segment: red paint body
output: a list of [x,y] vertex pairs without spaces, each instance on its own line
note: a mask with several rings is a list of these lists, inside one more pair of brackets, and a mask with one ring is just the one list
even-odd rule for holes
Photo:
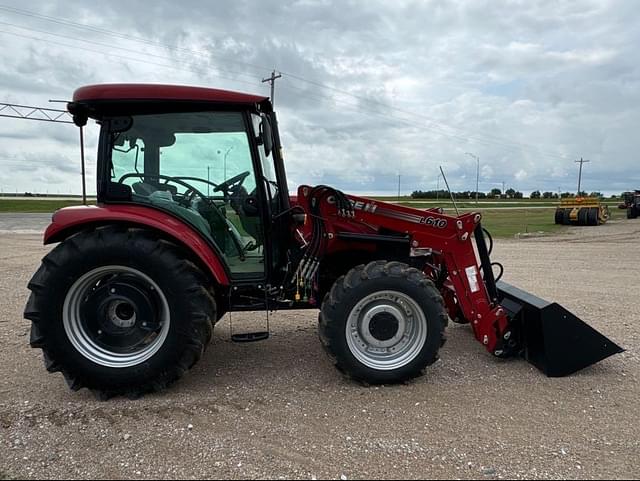
[[222,262],[199,233],[177,218],[155,209],[137,205],[104,205],[100,206],[74,207],[62,209],[54,214],[52,222],[47,229],[44,236],[44,243],[48,244],[61,241],[70,235],[89,226],[94,226],[120,223],[145,227],[160,231],[184,246],[201,260],[219,285],[228,286],[230,281]]

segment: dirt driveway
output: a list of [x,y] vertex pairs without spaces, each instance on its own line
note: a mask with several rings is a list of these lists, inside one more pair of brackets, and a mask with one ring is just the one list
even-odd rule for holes
[[294,312],[274,315],[270,341],[240,346],[229,342],[228,323],[219,324],[215,339],[203,361],[170,391],[135,401],[120,399],[100,403],[88,392],[70,393],[60,375],[46,374],[39,351],[28,349],[29,324],[21,318],[27,294],[25,287],[45,251],[36,235],[0,233],[0,367],[0,478],[195,478],[421,478],[637,478],[640,474],[640,306],[638,288],[640,276],[640,222],[619,221],[597,228],[577,229],[559,237],[499,242],[493,257],[506,265],[505,280],[542,297],[558,301],[629,350],[566,379],[549,379],[523,361],[500,362],[490,357],[465,326],[451,326],[441,360],[429,369],[426,377],[404,386],[366,388],[343,379],[328,361],[317,340],[315,312]]

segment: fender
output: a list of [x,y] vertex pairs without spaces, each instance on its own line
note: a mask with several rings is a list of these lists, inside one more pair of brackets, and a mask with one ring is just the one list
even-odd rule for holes
[[207,268],[217,283],[223,286],[230,286],[229,277],[221,261],[216,253],[197,231],[176,217],[152,208],[136,205],[102,205],[98,206],[90,206],[70,207],[59,210],[53,215],[52,222],[45,231],[44,238],[44,245],[62,241],[69,236],[90,225],[102,225],[112,223],[124,223],[147,227],[160,231],[184,246],[196,255]]

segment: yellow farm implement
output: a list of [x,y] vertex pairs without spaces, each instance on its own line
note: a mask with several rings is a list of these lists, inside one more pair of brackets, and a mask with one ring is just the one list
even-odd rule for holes
[[557,207],[555,215],[555,223],[561,225],[596,226],[603,224],[609,220],[610,214],[608,206],[601,203],[599,198],[591,197],[578,197],[574,198],[561,200],[561,204]]

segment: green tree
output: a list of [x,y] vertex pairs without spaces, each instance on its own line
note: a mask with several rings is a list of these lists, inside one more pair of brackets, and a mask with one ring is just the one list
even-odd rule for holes
[[532,192],[530,196],[531,199],[540,199],[541,197],[541,192],[537,190],[533,192]]

